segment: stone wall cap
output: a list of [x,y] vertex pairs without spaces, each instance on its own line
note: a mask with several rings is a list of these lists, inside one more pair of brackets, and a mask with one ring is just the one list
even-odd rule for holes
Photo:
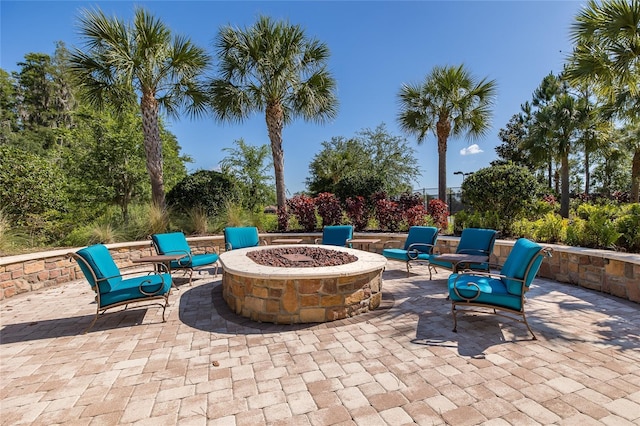
[[295,246],[320,247],[332,250],[347,252],[356,256],[358,260],[344,265],[320,267],[304,267],[300,268],[292,267],[272,267],[258,264],[246,256],[249,251],[262,250],[278,247],[276,246],[262,246],[233,250],[222,253],[219,260],[224,270],[237,275],[255,278],[280,279],[332,278],[357,274],[363,274],[380,270],[385,267],[387,260],[381,255],[360,250],[343,247],[323,245],[305,244],[291,245],[289,247]]

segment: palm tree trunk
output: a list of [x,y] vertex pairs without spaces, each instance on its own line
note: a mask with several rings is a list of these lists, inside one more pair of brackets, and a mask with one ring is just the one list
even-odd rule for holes
[[144,93],[141,100],[141,108],[145,151],[146,155],[146,165],[150,176],[152,195],[152,202],[163,211],[166,209],[163,176],[163,168],[162,145],[159,132],[158,115],[159,108],[158,102],[152,94]]
[[286,210],[286,191],[284,179],[284,154],[282,146],[282,132],[284,125],[283,109],[281,105],[276,103],[271,103],[267,105],[265,117],[271,144],[275,176],[276,190],[277,206],[279,210],[283,209]]
[[563,154],[561,162],[561,199],[560,214],[564,219],[569,217],[569,165],[568,152]]
[[590,159],[588,147],[585,146],[585,154],[584,152],[585,157],[584,161],[585,173],[585,194],[589,196],[590,190]]
[[631,177],[632,183],[631,187],[630,200],[632,203],[636,203],[640,202],[640,147],[635,149],[634,154],[632,160],[632,164]]
[[450,122],[445,118],[441,117],[436,125],[437,140],[438,146],[438,198],[445,203],[447,202],[446,165],[446,161],[447,141],[451,128]]

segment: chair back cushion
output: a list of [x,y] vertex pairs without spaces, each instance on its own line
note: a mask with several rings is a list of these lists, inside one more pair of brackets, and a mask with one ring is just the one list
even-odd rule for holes
[[353,225],[334,225],[332,226],[324,226],[323,231],[322,244],[328,245],[341,246],[347,246],[347,239],[352,239],[353,235]]
[[225,246],[225,250],[230,250],[257,246],[260,244],[258,230],[256,227],[226,227],[224,230]]
[[[429,244],[435,246],[438,234],[438,228],[434,227],[418,226],[411,226],[403,249],[407,250],[411,244],[420,243],[425,244]],[[423,246],[418,246],[415,248],[419,251],[427,253],[432,253],[433,247],[427,251],[427,248]]]
[[86,261],[76,260],[89,283],[93,288],[96,284],[94,274],[98,281],[98,286],[100,294],[104,294],[110,292],[113,286],[122,281],[121,273],[105,245],[97,244],[81,249],[75,253]]
[[465,228],[462,232],[460,240],[455,253],[460,253],[472,255],[491,255],[495,242],[497,231],[491,229],[471,228]]
[[152,234],[152,240],[159,255],[179,254],[183,253],[186,255],[192,253],[185,236],[182,232],[174,232],[172,233]]
[[[520,238],[515,243],[501,270],[501,275],[518,279],[519,280],[524,280],[525,287],[529,287],[538,271],[544,257],[542,253],[542,247],[536,243],[524,238]],[[522,285],[522,281],[511,280],[508,278],[501,278],[509,293],[518,295],[521,294]]]

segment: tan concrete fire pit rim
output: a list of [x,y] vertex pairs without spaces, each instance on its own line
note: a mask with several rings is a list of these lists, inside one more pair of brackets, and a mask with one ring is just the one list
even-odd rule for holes
[[321,267],[290,268],[265,266],[256,263],[246,255],[249,251],[272,249],[279,246],[265,246],[240,249],[223,252],[219,259],[224,271],[237,275],[255,278],[276,279],[298,279],[321,278],[331,278],[378,271],[385,267],[387,259],[379,254],[343,247],[307,244],[298,244],[292,246],[305,247],[319,247],[331,250],[347,252],[358,257],[357,261],[347,264],[335,266]]

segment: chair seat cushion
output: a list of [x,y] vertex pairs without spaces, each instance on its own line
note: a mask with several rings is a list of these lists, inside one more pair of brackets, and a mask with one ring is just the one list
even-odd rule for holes
[[145,292],[150,293],[156,293],[157,296],[165,295],[171,288],[172,280],[169,274],[166,273],[162,274],[153,274],[121,280],[117,285],[112,285],[110,293],[101,294],[100,299],[100,306],[101,308],[118,303],[136,299],[142,299],[151,297],[140,292],[140,284]]
[[479,288],[480,296],[470,303],[501,307],[521,311],[522,296],[513,295],[508,292],[505,284],[499,279],[462,274],[451,274],[448,281],[449,295],[450,299],[455,302],[464,302],[465,300],[457,295],[454,289],[454,284],[461,296],[469,298],[475,297],[478,292],[478,288],[473,285],[468,285],[468,283],[476,284]]
[[203,254],[193,255],[189,263],[189,256],[175,261],[170,262],[171,269],[192,268],[198,267],[210,264],[217,262],[219,258],[218,254],[213,253],[211,254]]
[[417,260],[430,261],[431,255],[424,253],[419,253],[416,260],[415,257],[409,258],[406,250],[394,248],[383,249],[382,255],[387,258],[392,259],[398,260],[402,261]]
[[[536,243],[521,237],[514,245],[501,270],[501,274],[507,277],[512,277],[521,280],[525,280],[525,286],[528,288],[535,276],[544,257],[539,255],[531,266],[531,270],[535,273],[529,273],[525,279],[525,275],[531,261],[540,251],[542,247]],[[517,295],[521,294],[522,288],[522,282],[520,281],[503,278],[502,280],[510,293]]]
[[181,232],[175,232],[171,233],[157,234],[152,235],[152,239],[154,242],[159,254],[167,254],[183,253],[187,254],[191,252],[190,248],[186,240],[185,235]]
[[225,241],[225,249],[228,250],[259,246],[260,242],[259,235],[257,227],[228,227],[223,230]]
[[93,277],[92,270],[98,280],[98,287],[101,294],[109,293],[118,283],[122,281],[121,273],[110,254],[108,249],[103,244],[98,244],[78,250],[77,254],[87,262],[88,266],[80,260],[78,263],[89,283],[93,287],[96,283]]
[[353,227],[350,225],[334,225],[332,226],[325,226],[323,229],[322,244],[326,245],[341,246],[346,246],[348,240],[353,238]]

